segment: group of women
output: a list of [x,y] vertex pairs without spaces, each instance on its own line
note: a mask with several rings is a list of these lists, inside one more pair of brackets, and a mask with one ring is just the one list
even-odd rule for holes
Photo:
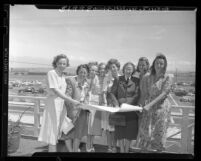
[[[167,61],[166,56],[160,53],[156,56],[150,68],[148,59],[145,56],[140,58],[136,67],[132,62],[128,62],[123,65],[122,72],[120,69],[120,62],[116,59],[111,59],[106,63],[99,63],[93,62],[86,64],[78,65],[76,72],[76,76],[70,77],[66,77],[63,71],[69,66],[69,60],[66,55],[60,54],[55,57],[52,64],[54,69],[47,73],[48,97],[46,99],[41,128],[38,140],[49,144],[49,152],[55,152],[57,143],[59,139],[64,140],[67,148],[69,152],[80,152],[79,146],[81,141],[85,135],[87,139],[86,144],[86,152],[95,152],[93,145],[95,136],[102,136],[104,131],[107,138],[108,152],[117,152],[117,144],[119,145],[121,153],[128,153],[132,140],[135,140],[135,146],[143,150],[150,150],[163,151],[165,147],[166,132],[170,118],[170,109],[171,105],[167,98],[172,86],[172,77],[166,73]],[[89,104],[94,105],[99,105],[109,107],[120,107],[124,103],[143,107],[143,112],[136,111],[128,112],[119,112],[114,114],[87,108],[85,110],[85,105]],[[71,120],[74,126],[68,133],[64,133],[61,128],[66,117]]]

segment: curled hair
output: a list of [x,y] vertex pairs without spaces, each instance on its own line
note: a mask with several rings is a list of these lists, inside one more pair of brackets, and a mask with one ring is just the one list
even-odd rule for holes
[[69,60],[67,56],[63,54],[62,54],[55,56],[52,63],[53,68],[56,68],[57,66],[57,62],[61,59],[66,59],[67,64],[66,67],[70,66],[69,65]]
[[76,72],[77,76],[81,68],[82,70],[82,68],[86,69],[87,73],[89,73],[89,66],[86,64],[82,64],[78,66],[76,70]]
[[124,75],[124,71],[127,65],[130,65],[134,68],[133,69],[132,75],[135,71],[135,66],[132,62],[129,62],[125,63],[122,70],[122,71]]
[[139,69],[139,64],[141,61],[145,61],[146,62],[146,66],[147,66],[145,73],[146,72],[148,71],[150,66],[149,61],[146,57],[140,57],[138,61],[137,70],[139,72],[140,72]]
[[164,69],[163,70],[163,74],[165,74],[167,67],[167,60],[164,54],[160,53],[158,53],[152,64],[151,68],[150,66],[151,74],[154,75],[156,74],[155,67],[155,63],[157,59],[163,59],[165,63]]
[[106,70],[109,70],[111,65],[114,64],[117,66],[118,70],[120,69],[120,62],[116,59],[112,59],[114,58],[110,59],[107,63],[106,68]]
[[105,65],[105,69],[106,67],[106,63],[103,63],[103,62],[99,64],[98,67],[98,71],[100,71],[101,66],[104,65]]
[[97,66],[98,68],[98,62],[94,61],[88,63],[88,67],[91,68],[93,66]]

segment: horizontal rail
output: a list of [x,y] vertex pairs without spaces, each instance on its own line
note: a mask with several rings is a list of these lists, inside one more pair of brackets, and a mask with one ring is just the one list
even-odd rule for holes
[[[15,105],[31,106],[35,106],[35,103],[29,102],[22,102],[12,101],[8,101],[8,104],[16,106]],[[44,107],[46,105],[44,103],[40,103],[40,107]]]
[[[175,141],[176,145],[178,142],[181,146],[181,152],[183,153],[187,153],[192,145],[190,145],[191,143],[190,141],[193,136],[192,135],[190,131],[192,131],[194,124],[195,123],[191,123],[189,126],[189,120],[194,119],[195,115],[194,113],[195,107],[196,106],[194,106],[173,105],[172,104],[172,108],[178,109],[181,111],[179,112],[171,111],[171,116],[175,118],[181,118],[181,124],[172,123],[171,122],[169,126],[176,126],[181,128],[182,129],[176,132],[177,133],[172,134],[168,137],[167,138],[168,141]],[[11,107],[8,112],[15,113],[22,113],[19,111],[23,111],[23,108],[32,106],[34,107],[30,109],[32,110],[26,111],[26,115],[33,114],[34,118],[34,123],[32,124],[34,135],[34,137],[37,137],[40,129],[40,118],[43,114],[44,113],[40,110],[44,110],[44,108],[45,104],[40,102],[40,101],[44,101],[47,97],[26,96],[23,96],[9,95],[9,98],[19,98],[30,99],[34,101],[32,102],[25,102],[9,101],[8,103],[10,108]],[[171,138],[179,134],[180,132],[181,134],[181,138]],[[174,145],[172,145],[167,148],[169,148]],[[190,113],[191,109],[193,111]],[[14,109],[16,106],[16,110]]]
[[191,106],[177,105],[173,105],[170,107],[174,108],[178,108],[187,109],[194,110],[195,108],[195,106]]
[[9,95],[9,98],[13,98],[13,97],[18,98],[22,98],[33,99],[37,99],[44,100],[48,97],[44,97],[32,96],[19,96],[13,95]]

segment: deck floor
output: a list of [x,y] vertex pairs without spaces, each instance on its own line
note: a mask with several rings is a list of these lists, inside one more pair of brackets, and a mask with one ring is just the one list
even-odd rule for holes
[[[8,154],[8,156],[31,156],[35,154],[33,153],[40,152],[48,152],[48,146],[46,143],[40,142],[35,139],[27,137],[21,137],[19,148],[16,152]],[[104,145],[100,143],[101,144],[97,143],[100,141],[96,140],[94,145],[95,151],[96,152],[108,153],[107,152],[107,146]],[[57,145],[57,151],[60,152],[68,152],[65,146],[64,142],[60,141],[59,142]],[[175,144],[175,146],[171,147],[168,152],[173,153],[179,154],[180,153],[179,150],[180,149],[179,145]],[[80,145],[81,152],[86,152],[86,146],[84,142],[83,141]],[[130,149],[131,154],[132,153],[139,152],[134,149]],[[119,146],[117,149],[117,152],[119,152]],[[193,154],[193,149],[191,153]]]

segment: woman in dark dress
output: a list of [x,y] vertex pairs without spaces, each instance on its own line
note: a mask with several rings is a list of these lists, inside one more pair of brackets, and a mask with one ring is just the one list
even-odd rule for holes
[[[119,103],[120,107],[122,103],[125,103],[133,105],[137,105],[139,96],[139,78],[134,77],[132,76],[135,70],[135,65],[131,62],[127,62],[123,67],[123,76],[119,76],[119,77],[120,78],[115,80],[113,85],[111,91],[117,99]],[[116,113],[119,115],[123,116],[125,119],[125,126],[117,125],[115,125],[115,138],[120,141],[119,142],[120,146],[120,153],[127,152],[128,154],[131,141],[132,140],[136,140],[137,135],[138,131],[138,117],[137,112],[133,111],[135,112],[128,112]]]

